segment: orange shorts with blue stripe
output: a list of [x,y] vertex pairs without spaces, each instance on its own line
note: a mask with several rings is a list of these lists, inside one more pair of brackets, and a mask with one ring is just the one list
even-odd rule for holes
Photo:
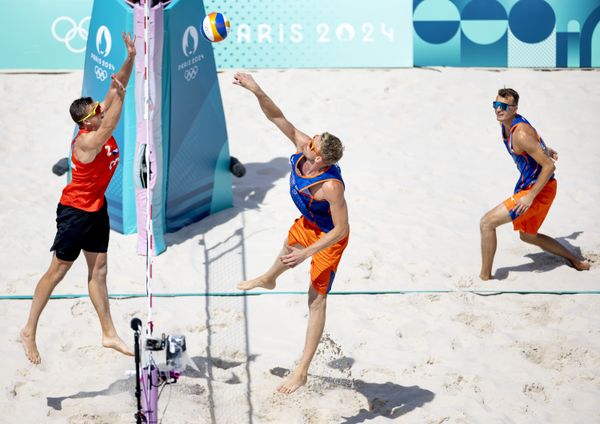
[[503,202],[512,219],[514,230],[530,234],[537,234],[539,229],[544,221],[556,195],[557,189],[557,184],[556,179],[551,179],[542,189],[535,198],[530,208],[524,213],[518,216],[514,213],[514,209],[518,200],[519,199],[530,192],[531,186],[515,194]]
[[[311,267],[310,272],[312,285],[317,292],[324,295],[328,293],[331,289],[337,268],[343,253],[348,243],[349,234],[345,238],[326,248],[313,255],[311,259]],[[314,224],[302,216],[294,222],[288,233],[288,245],[298,244],[304,247],[311,245],[322,237],[325,233]]]

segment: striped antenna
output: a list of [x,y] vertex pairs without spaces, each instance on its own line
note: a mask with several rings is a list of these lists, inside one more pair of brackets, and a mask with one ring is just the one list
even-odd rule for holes
[[150,0],[143,0],[144,4],[144,117],[146,128],[146,147],[145,151],[146,173],[146,278],[147,312],[147,320],[146,333],[147,337],[152,335],[153,331],[152,310],[152,264],[153,242],[152,207],[151,173],[150,152],[151,147],[150,140],[150,132],[151,128],[150,121],[150,108],[149,61],[149,46],[150,36],[149,32],[150,22]]

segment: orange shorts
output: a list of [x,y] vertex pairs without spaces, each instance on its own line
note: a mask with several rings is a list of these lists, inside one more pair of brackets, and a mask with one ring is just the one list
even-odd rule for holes
[[[343,239],[312,256],[310,273],[312,285],[319,294],[327,294],[331,289],[336,270],[349,239],[349,235]],[[303,216],[294,222],[288,233],[288,245],[298,244],[304,247],[306,247],[317,241],[324,233],[317,226],[306,219]]]
[[519,198],[530,192],[530,187],[515,194],[503,202],[513,221],[514,230],[530,234],[537,234],[552,204],[557,192],[557,183],[555,178],[546,184],[534,200],[530,208],[522,215],[516,215],[513,210]]

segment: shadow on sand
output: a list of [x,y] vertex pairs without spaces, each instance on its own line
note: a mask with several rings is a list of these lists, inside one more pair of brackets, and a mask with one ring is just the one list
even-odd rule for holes
[[[327,387],[343,387],[357,392],[366,398],[370,410],[361,409],[352,416],[343,418],[342,424],[350,424],[361,423],[381,417],[395,419],[417,408],[421,407],[426,403],[432,401],[435,396],[433,392],[416,386],[403,386],[391,382],[381,383],[371,383],[358,379],[336,378],[310,375],[312,379],[316,379],[319,385]],[[287,376],[291,370],[279,367],[271,369],[271,374],[281,377]],[[355,361],[351,358],[343,358],[344,362],[351,363]],[[334,368],[338,367],[329,364]]]
[[[100,396],[111,396],[126,392],[130,392],[133,398],[135,391],[135,377],[133,376],[127,378],[118,380],[114,382],[104,389],[95,391],[81,391],[71,395],[55,397],[47,397],[47,406],[56,410],[62,410],[62,401],[70,399],[94,398]],[[243,363],[223,360],[217,358],[208,358],[200,356],[196,356],[191,359],[196,369],[189,365],[182,374],[183,377],[195,379],[209,379],[209,368],[214,367],[225,369],[235,368]],[[223,383],[230,384],[241,384],[240,380],[233,371],[231,378]],[[249,361],[255,360],[256,355],[250,355]],[[158,368],[163,369],[164,365]]]
[[109,396],[125,392],[130,392],[133,394],[135,390],[135,378],[132,376],[128,378],[117,380],[105,389],[97,391],[82,391],[72,395],[57,397],[47,397],[47,406],[48,406],[56,410],[62,410],[62,402],[67,399],[93,398],[100,396]]
[[266,194],[275,186],[276,182],[287,175],[290,169],[289,159],[285,157],[278,157],[266,162],[245,163],[246,173],[244,177],[240,178],[232,177],[233,207],[209,216],[199,221],[186,226],[176,232],[165,234],[165,242],[167,246],[177,245],[189,239],[206,232],[215,227],[231,220],[244,210],[259,208],[264,201]]
[[[524,256],[532,261],[530,262],[514,266],[498,268],[494,275],[495,279],[502,280],[506,279],[510,272],[546,272],[551,271],[563,265],[571,266],[565,259],[550,253],[543,251],[536,253],[529,253]],[[556,240],[577,256],[583,257],[581,250],[579,247],[573,245],[570,241],[575,240],[584,232],[578,231],[567,236],[555,238]]]

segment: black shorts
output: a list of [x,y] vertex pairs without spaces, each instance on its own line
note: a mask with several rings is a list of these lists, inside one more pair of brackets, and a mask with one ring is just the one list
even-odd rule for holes
[[66,261],[75,261],[82,250],[90,252],[101,253],[107,252],[109,239],[110,227],[109,218],[107,210],[106,198],[103,207],[99,210],[95,212],[89,212],[72,207],[63,205],[59,203],[57,209],[57,233],[53,244],[50,250],[55,252],[57,258]]

